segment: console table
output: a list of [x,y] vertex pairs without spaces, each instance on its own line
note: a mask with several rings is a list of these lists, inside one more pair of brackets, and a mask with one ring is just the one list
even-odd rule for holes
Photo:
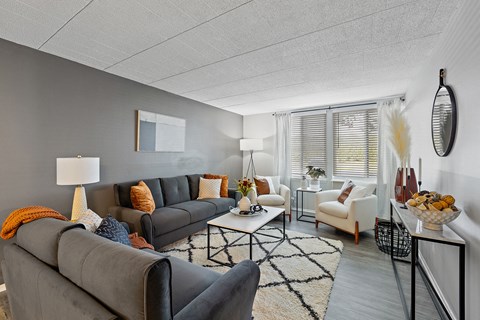
[[459,320],[465,320],[465,241],[445,224],[442,231],[435,231],[423,228],[422,222],[406,209],[401,208],[401,204],[397,203],[394,199],[390,199],[390,219],[391,227],[390,231],[391,241],[391,248],[393,248],[394,242],[394,228],[401,228],[398,221],[394,217],[395,213],[401,222],[411,236],[411,294],[410,312],[409,312],[401,285],[399,276],[395,265],[395,261],[405,261],[394,257],[392,249],[391,252],[391,258],[398,288],[399,288],[406,319],[415,320],[415,290],[416,268],[417,267],[429,290],[430,294],[434,293],[436,297],[431,296],[434,301],[438,300],[441,306],[448,316],[448,313],[444,304],[439,298],[438,293],[432,285],[422,265],[418,260],[418,241],[426,241],[439,243],[459,247],[459,253],[458,261],[459,265]]
[[[299,221],[307,222],[311,223],[315,223],[315,215],[304,214],[304,193],[316,193],[323,190],[322,189],[322,188],[317,189],[307,188],[297,188],[296,191],[296,219]],[[301,213],[299,216],[299,194],[301,194]],[[302,217],[311,218],[313,218],[313,222],[312,220],[306,220]]]

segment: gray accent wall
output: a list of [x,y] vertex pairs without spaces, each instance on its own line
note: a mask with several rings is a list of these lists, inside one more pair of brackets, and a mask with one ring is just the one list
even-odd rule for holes
[[[155,177],[165,177],[185,174],[210,172],[228,175],[233,178],[240,178],[242,174],[242,155],[239,149],[239,140],[242,136],[242,116],[100,71],[48,54],[0,39],[0,212],[3,217],[16,208],[32,205],[44,205],[69,215],[73,198],[74,186],[56,186],[56,158],[80,155],[100,158],[101,182],[94,184],[85,185],[89,207],[104,216],[108,207],[114,204],[113,183]],[[136,134],[136,112],[139,109],[186,119],[186,140],[185,153],[155,153],[135,152]]]

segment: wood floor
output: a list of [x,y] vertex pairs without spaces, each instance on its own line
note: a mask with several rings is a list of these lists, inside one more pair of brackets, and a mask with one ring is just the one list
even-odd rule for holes
[[[330,299],[326,316],[326,320],[367,319],[391,320],[398,319],[405,319],[404,313],[397,286],[391,261],[389,256],[379,251],[376,245],[373,231],[360,233],[360,245],[355,245],[353,236],[322,224],[316,229],[313,223],[297,221],[293,215],[292,222],[285,223],[287,229],[328,238],[341,240],[344,245],[344,249]],[[423,320],[430,320],[441,319],[417,270],[416,301],[416,319]],[[407,301],[409,302],[410,282],[410,264],[402,263],[396,263],[400,274]],[[281,221],[275,221],[271,224],[281,226]]]

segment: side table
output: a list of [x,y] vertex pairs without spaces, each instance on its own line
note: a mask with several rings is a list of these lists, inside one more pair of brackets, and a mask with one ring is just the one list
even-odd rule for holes
[[[322,188],[317,189],[305,188],[297,188],[296,191],[296,217],[297,221],[309,222],[310,223],[315,223],[315,215],[307,214],[304,213],[304,193],[316,193],[323,190],[322,189]],[[301,194],[301,213],[299,216],[299,194]],[[311,221],[310,218],[314,218]],[[305,218],[309,218],[310,219],[305,219]]]
[[435,231],[423,228],[422,222],[418,219],[406,209],[401,208],[399,203],[392,199],[390,200],[391,246],[392,249],[394,245],[394,235],[393,228],[399,228],[399,224],[394,217],[395,214],[411,236],[412,241],[411,246],[411,271],[410,280],[411,284],[410,303],[410,311],[408,308],[401,284],[395,261],[409,262],[410,261],[400,260],[394,257],[393,250],[391,250],[391,259],[406,319],[413,320],[416,318],[416,292],[415,288],[416,278],[416,268],[418,267],[419,272],[425,283],[431,295],[437,309],[441,308],[449,317],[453,317],[448,312],[443,302],[439,297],[439,294],[429,278],[423,266],[419,261],[418,252],[418,242],[421,241],[433,242],[453,246],[458,248],[458,260],[459,272],[458,276],[459,286],[458,298],[459,304],[459,320],[465,320],[465,247],[467,242],[446,225],[443,226],[443,230],[439,231]]

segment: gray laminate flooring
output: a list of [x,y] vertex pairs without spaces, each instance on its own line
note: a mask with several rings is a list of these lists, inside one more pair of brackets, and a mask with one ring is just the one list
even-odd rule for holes
[[[321,225],[316,230],[314,224],[298,221],[293,217],[292,223],[286,222],[286,229],[328,238],[341,240],[344,245],[344,249],[337,273],[330,299],[326,316],[326,320],[367,319],[391,320],[398,319],[405,319],[404,313],[397,286],[391,261],[389,256],[379,251],[376,245],[373,231],[361,233],[359,245],[355,245],[353,236],[326,225]],[[440,318],[417,270],[416,301],[416,320],[435,320]],[[398,268],[408,303],[409,302],[410,282],[410,264],[396,263]],[[271,223],[280,227],[281,221],[275,221]]]

